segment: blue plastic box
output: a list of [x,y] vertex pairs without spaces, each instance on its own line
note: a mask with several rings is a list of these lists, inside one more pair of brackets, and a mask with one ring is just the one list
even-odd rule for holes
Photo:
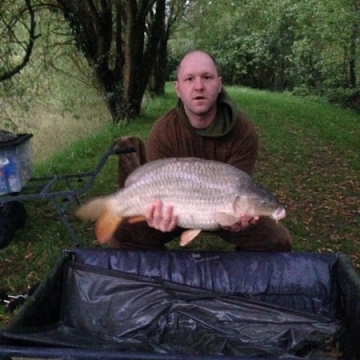
[[34,135],[30,134],[18,134],[16,138],[8,141],[0,142],[0,195],[20,192],[23,187],[30,179],[32,175],[33,167],[32,168],[30,138]]

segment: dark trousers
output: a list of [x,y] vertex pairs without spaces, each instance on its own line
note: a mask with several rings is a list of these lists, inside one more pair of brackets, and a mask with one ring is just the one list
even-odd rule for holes
[[[218,236],[224,240],[235,245],[237,250],[252,251],[291,251],[292,241],[289,231],[285,226],[267,217],[261,217],[256,225],[250,225],[247,229],[237,232],[233,232],[221,229],[210,232]],[[148,226],[146,222],[130,224],[125,220],[118,228],[109,243],[109,247],[124,249],[166,249],[165,244],[171,241],[182,233],[185,229],[178,227],[173,232],[162,232]]]

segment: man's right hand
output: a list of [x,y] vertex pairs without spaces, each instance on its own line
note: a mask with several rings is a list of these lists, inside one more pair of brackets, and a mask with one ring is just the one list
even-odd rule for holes
[[154,228],[163,232],[171,232],[176,228],[178,219],[176,215],[173,214],[173,206],[168,206],[163,209],[163,204],[161,200],[157,200],[157,201],[147,207],[145,214],[146,219],[149,226]]

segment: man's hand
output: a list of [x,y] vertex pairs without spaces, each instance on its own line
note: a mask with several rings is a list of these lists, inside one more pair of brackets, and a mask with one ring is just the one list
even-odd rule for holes
[[163,209],[163,204],[161,200],[157,200],[157,201],[149,206],[146,211],[145,214],[146,219],[149,226],[159,230],[163,232],[170,232],[174,230],[177,225],[178,220],[177,216],[173,214],[173,207],[169,206]]
[[235,225],[223,227],[223,229],[230,231],[237,232],[247,229],[249,226],[257,223],[259,219],[259,216],[250,217],[246,215],[241,215],[238,222],[234,224]]

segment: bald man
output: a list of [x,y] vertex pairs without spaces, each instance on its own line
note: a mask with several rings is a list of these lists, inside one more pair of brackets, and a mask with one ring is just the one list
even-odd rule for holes
[[[218,67],[213,57],[204,51],[193,51],[182,57],[177,70],[177,77],[174,84],[178,99],[176,107],[156,121],[151,131],[146,145],[147,159],[150,161],[163,158],[180,157],[196,157],[223,162],[236,167],[252,175],[254,171],[258,150],[258,138],[255,128],[249,119],[237,109],[222,86],[222,79],[219,73]],[[160,200],[148,207],[146,214],[146,222],[134,224],[123,222],[119,227],[110,241],[110,247],[126,249],[166,249],[165,244],[181,234],[185,230],[177,226],[177,217],[171,206],[164,207]],[[241,216],[235,225],[211,232],[224,240],[235,245],[237,250],[252,251],[291,251],[292,240],[288,230],[280,223],[268,218]]]

